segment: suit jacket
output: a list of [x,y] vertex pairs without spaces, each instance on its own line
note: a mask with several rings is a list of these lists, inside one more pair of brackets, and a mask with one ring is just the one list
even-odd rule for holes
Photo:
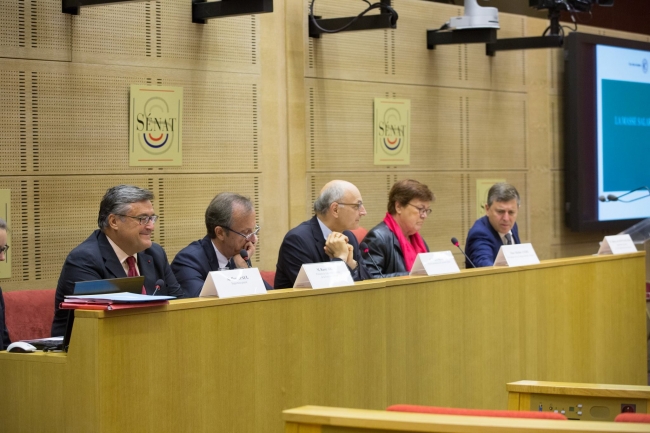
[[[171,268],[175,275],[183,290],[185,297],[198,297],[209,272],[219,270],[219,266],[217,256],[211,239],[206,235],[204,238],[193,242],[179,252],[175,257],[171,265]],[[235,262],[231,259],[228,264],[228,269],[236,269]],[[267,290],[274,290],[265,280],[264,283]]]
[[[465,251],[476,267],[482,267],[493,266],[494,262],[503,243],[499,234],[491,225],[487,216],[483,216],[482,218],[478,219],[470,230],[467,237]],[[517,244],[521,243],[518,234],[518,228],[516,222],[512,229],[513,243]],[[466,268],[471,268],[473,267],[466,259]]]
[[[55,314],[51,332],[52,336],[61,336],[65,333],[68,311],[59,309],[60,304],[66,295],[73,295],[75,282],[127,277],[127,274],[104,233],[96,229],[87,239],[70,252],[64,263],[57,286],[55,297]],[[155,294],[183,297],[183,292],[170,268],[165,251],[160,245],[153,243],[151,247],[137,254],[137,259],[140,275],[145,277],[144,284],[147,294],[153,294],[155,290],[155,284],[158,279],[162,279],[166,284]]]
[[5,309],[4,300],[1,288],[0,289],[0,350],[6,350],[10,343],[11,344],[5,322]]
[[[302,223],[288,232],[285,236],[279,251],[274,285],[275,289],[292,288],[302,265],[301,264],[327,262],[341,259],[332,259],[324,252],[325,240],[316,216]],[[351,272],[354,282],[372,278],[361,259],[358,242],[354,234],[347,230],[343,232],[349,239],[348,243],[354,247],[354,258],[358,264],[357,268]]]
[[[404,276],[409,274],[406,268],[403,255],[399,241],[396,235],[390,229],[383,221],[368,232],[363,240],[368,246],[369,252],[363,256],[365,266],[373,278]],[[428,246],[425,241],[426,250],[429,251]],[[381,269],[381,275],[377,268]],[[376,267],[372,260],[376,263]]]

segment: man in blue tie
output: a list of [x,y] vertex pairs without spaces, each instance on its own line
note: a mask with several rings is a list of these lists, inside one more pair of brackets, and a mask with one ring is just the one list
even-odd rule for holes
[[466,253],[472,262],[466,261],[466,268],[472,268],[472,263],[477,267],[483,267],[492,266],[498,254],[501,245],[520,244],[516,220],[520,203],[520,196],[515,187],[507,183],[497,183],[491,187],[488,193],[488,199],[485,208],[486,215],[476,221],[468,234],[466,242]]

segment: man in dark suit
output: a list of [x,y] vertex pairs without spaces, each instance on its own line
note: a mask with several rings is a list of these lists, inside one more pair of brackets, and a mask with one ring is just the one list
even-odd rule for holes
[[[137,276],[144,276],[143,293],[183,297],[183,292],[172,272],[165,252],[161,246],[152,242],[151,237],[157,217],[154,213],[152,202],[153,194],[149,191],[130,185],[119,185],[108,190],[101,201],[98,220],[99,229],[94,231],[87,239],[69,253],[61,272],[55,296],[55,314],[52,327],[52,336],[64,336],[68,312],[58,308],[66,295],[72,295],[76,282]],[[164,284],[156,290],[157,280],[163,280]]]
[[354,280],[359,281],[372,278],[361,260],[358,242],[351,230],[358,228],[360,218],[366,214],[359,190],[351,183],[340,180],[334,180],[325,185],[314,205],[315,216],[309,220],[302,223],[288,232],[284,239],[279,251],[274,288],[292,288],[302,264],[326,262],[333,260],[340,260],[346,263]]
[[[209,272],[214,271],[250,267],[240,254],[242,249],[247,251],[249,262],[255,252],[258,232],[260,228],[256,223],[256,214],[250,199],[234,193],[224,192],[214,197],[206,210],[205,219],[207,234],[204,238],[191,243],[176,255],[171,265],[173,271],[183,290],[186,297],[198,297]],[[272,290],[271,286],[264,282],[266,290]]]
[[521,243],[519,238],[516,220],[520,203],[520,197],[515,187],[506,183],[497,183],[489,189],[487,203],[485,207],[486,215],[476,221],[468,234],[466,242],[466,253],[474,266],[466,259],[466,268],[493,266],[501,245],[517,244]]

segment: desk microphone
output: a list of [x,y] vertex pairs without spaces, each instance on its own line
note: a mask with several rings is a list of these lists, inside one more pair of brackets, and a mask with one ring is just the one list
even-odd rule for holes
[[245,260],[248,265],[249,268],[252,268],[252,265],[250,260],[248,254],[247,250],[243,249],[241,249],[240,252],[240,256]]
[[162,289],[160,288],[165,286],[165,284],[164,280],[160,279],[156,281],[155,285],[155,289],[152,295],[150,296],[155,296],[156,292]]
[[461,252],[469,262],[472,266],[473,268],[477,268],[476,267],[471,260],[460,247],[457,238],[453,237],[451,239],[452,244],[456,246]]
[[374,266],[379,273],[380,274],[380,278],[384,278],[384,276],[371,254],[369,254],[369,248],[366,242],[361,242],[359,245],[362,254],[365,254],[369,256]]
[[[604,194],[599,196],[599,200],[602,202],[610,202],[619,201],[623,203],[628,203],[636,201],[650,196],[650,189],[646,186],[642,186],[629,191],[617,196],[613,194],[608,194],[605,198]],[[632,193],[645,190],[646,194],[635,198],[627,199],[622,199]]]

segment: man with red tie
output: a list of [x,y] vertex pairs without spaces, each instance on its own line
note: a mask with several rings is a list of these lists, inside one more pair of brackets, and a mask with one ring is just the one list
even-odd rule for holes
[[[129,185],[121,185],[109,188],[101,201],[98,220],[99,229],[94,231],[87,239],[70,252],[63,266],[58,283],[55,298],[55,314],[51,332],[52,336],[62,336],[65,332],[68,311],[59,309],[60,304],[66,295],[73,295],[75,282],[127,277],[143,275],[145,279],[142,293],[183,297],[183,292],[170,268],[166,254],[161,246],[151,241],[151,234],[158,216],[154,214],[153,195],[150,191]],[[155,288],[158,280],[165,281],[159,288]]]

